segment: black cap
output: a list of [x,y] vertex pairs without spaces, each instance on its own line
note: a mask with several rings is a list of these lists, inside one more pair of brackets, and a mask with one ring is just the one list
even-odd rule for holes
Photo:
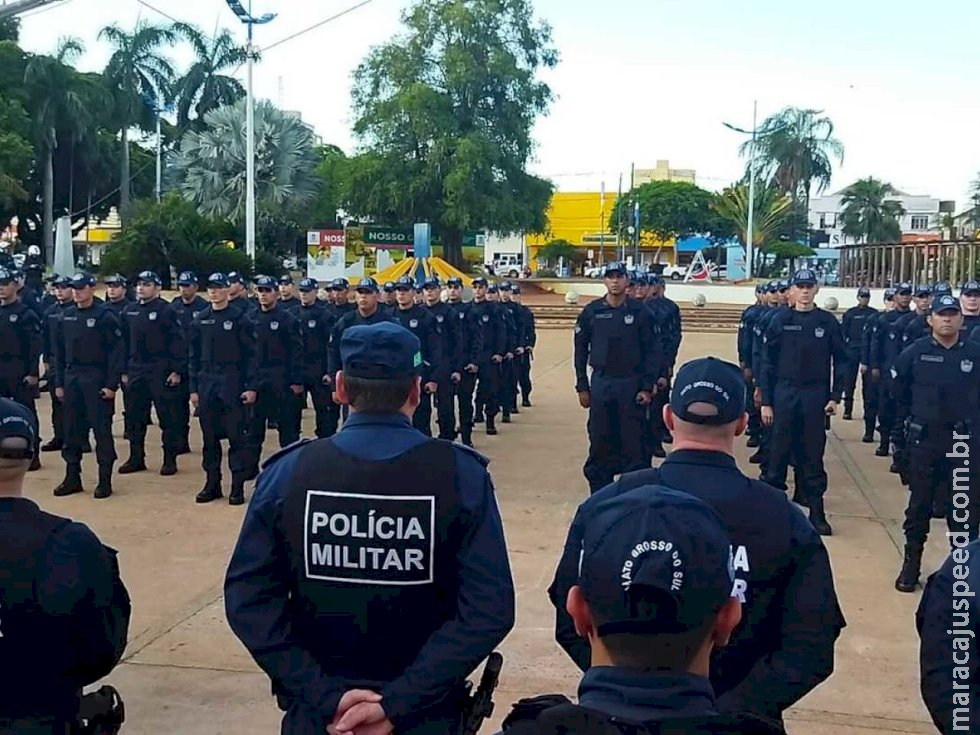
[[626,266],[622,262],[614,261],[605,265],[603,275],[606,276],[617,273],[625,276],[627,272]]
[[646,485],[609,497],[590,508],[584,519],[578,581],[591,610],[600,623],[595,631],[599,637],[616,634],[677,634],[702,628],[731,597],[734,581],[730,538],[723,521],[707,503],[687,493],[657,485]]
[[473,279],[472,283],[473,287],[480,286],[488,287],[488,280],[484,277],[481,276]]
[[395,283],[395,290],[414,290],[416,287],[416,283],[414,278],[410,276],[401,276]]
[[450,287],[463,287],[464,285],[462,278],[458,277],[451,277],[447,279],[446,285]]
[[499,290],[508,292],[512,291],[513,286],[511,282],[507,280],[503,280],[499,285]]
[[275,278],[267,275],[260,275],[255,278],[254,284],[257,289],[271,289],[275,290],[277,286],[277,282]]
[[392,281],[386,281],[382,287],[382,291],[386,293],[393,293],[395,290],[395,283]]
[[943,295],[933,301],[932,306],[932,313],[936,314],[944,312],[954,311],[961,314],[961,306],[959,300],[955,297],[951,295]]
[[330,287],[331,290],[345,290],[349,288],[349,282],[344,278],[336,278],[331,282]]
[[378,285],[376,280],[370,277],[366,277],[359,280],[355,288],[356,291],[367,291],[377,293],[378,291]]
[[857,294],[858,298],[867,297],[871,297],[871,290],[867,287],[859,287]]
[[117,273],[106,277],[104,282],[106,286],[127,286],[127,280],[122,274]]
[[61,275],[55,275],[52,280],[52,285],[58,288],[71,288],[71,279],[69,276]]
[[147,270],[139,273],[136,279],[137,284],[138,283],[142,282],[151,283],[158,286],[162,286],[162,281],[159,275],[152,271]]
[[885,288],[884,297],[884,301],[892,301],[894,298],[896,292],[896,288]]
[[790,284],[789,279],[781,279],[777,281],[776,288],[778,292],[784,292],[789,288]]
[[227,280],[229,284],[240,283],[245,284],[246,280],[238,271],[232,271],[227,274]]
[[964,284],[961,290],[961,295],[980,295],[980,282],[971,279]]
[[420,341],[412,332],[397,324],[389,322],[381,322],[373,325],[356,325],[345,330],[341,339],[340,349],[343,372],[349,376],[367,379],[393,379],[417,375],[423,364]]
[[300,280],[298,287],[301,292],[309,292],[318,290],[319,286],[318,282],[312,278],[307,277]]
[[228,275],[218,272],[210,274],[207,283],[208,287],[227,288],[231,286],[231,281]]
[[521,293],[521,288],[519,284],[513,284],[512,287],[512,293],[515,295],[520,295]]
[[760,295],[766,292],[766,285],[761,283],[755,285],[754,291],[756,295]]
[[76,289],[88,287],[94,287],[96,283],[96,279],[91,274],[83,272],[75,273],[71,280],[71,284],[72,288]]
[[664,277],[660,274],[652,273],[647,275],[647,278],[649,285],[656,286],[660,286],[665,284]]
[[198,282],[198,278],[196,274],[190,271],[184,271],[179,274],[177,280],[177,286],[187,286],[196,285]]
[[810,269],[800,269],[793,274],[792,281],[792,285],[817,285],[817,277],[814,271]]
[[907,282],[901,282],[896,288],[896,295],[911,295],[913,290],[912,285]]
[[16,280],[14,275],[9,269],[0,268],[0,284],[7,285],[14,282]]
[[293,278],[289,275],[282,275],[278,280],[279,285],[293,285]]
[[431,275],[423,280],[422,285],[423,289],[436,288],[440,288],[441,284],[438,276]]
[[498,293],[499,291],[499,287],[495,284],[490,284],[488,287],[488,293]]
[[932,296],[952,295],[953,291],[952,286],[946,281],[940,281],[933,285],[932,290]]
[[913,295],[920,298],[927,297],[932,295],[932,290],[930,286],[926,284],[920,284],[915,287]]
[[[682,366],[675,376],[670,399],[671,409],[676,416],[685,422],[713,425],[721,425],[733,422],[740,418],[746,409],[745,383],[741,371],[733,364],[710,356],[689,361]],[[715,407],[716,411],[708,414],[694,414],[687,410],[692,403],[705,403]]]
[[11,459],[31,459],[35,454],[39,437],[36,420],[29,410],[22,405],[7,398],[0,398],[0,457]]

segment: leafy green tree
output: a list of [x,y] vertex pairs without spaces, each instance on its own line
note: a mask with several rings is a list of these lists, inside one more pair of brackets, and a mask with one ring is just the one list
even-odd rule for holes
[[[190,131],[182,138],[176,166],[181,174],[180,189],[204,216],[225,218],[234,221],[242,220],[245,211],[246,169],[245,100],[210,112],[205,117],[206,128],[200,132]],[[258,212],[283,215],[301,211],[315,200],[317,194],[316,157],[312,130],[296,115],[285,113],[265,100],[255,106],[256,199]]]
[[315,201],[307,210],[308,216],[302,219],[306,228],[331,228],[339,225],[338,212],[342,210],[350,189],[350,169],[349,160],[340,148],[332,145],[322,145],[315,150],[318,162],[314,173],[319,181],[318,193]]
[[549,265],[557,265],[559,258],[570,263],[579,263],[584,262],[587,258],[587,254],[584,249],[575,246],[565,239],[553,239],[537,250],[536,259],[539,263],[543,263]]
[[133,126],[147,131],[155,125],[155,108],[159,103],[168,98],[175,74],[172,64],[161,52],[161,47],[173,45],[177,37],[175,30],[140,22],[132,32],[126,32],[116,25],[107,26],[100,31],[99,38],[109,42],[114,50],[103,73],[113,96],[117,128],[120,132],[121,144],[119,214],[125,224],[131,200],[129,133]]
[[796,258],[813,256],[815,252],[812,248],[801,243],[788,240],[773,240],[762,246],[761,251],[767,258],[773,258],[769,273],[773,275],[781,273],[784,265],[788,260],[790,272],[794,271]]
[[176,107],[178,129],[185,129],[191,126],[192,113],[194,117],[193,129],[200,130],[203,126],[203,117],[210,111],[236,102],[246,96],[246,91],[239,81],[225,72],[236,69],[246,61],[247,54],[244,47],[238,45],[228,30],[223,30],[212,39],[203,34],[197,27],[184,23],[178,23],[173,26],[174,32],[188,43],[194,51],[195,58],[190,67],[173,85],[171,91],[171,100]]
[[[754,255],[753,272],[756,272],[756,264],[762,254],[764,245],[778,236],[780,228],[792,209],[792,199],[778,190],[774,185],[756,184],[753,218],[753,237]],[[745,183],[726,188],[715,202],[713,208],[717,214],[728,221],[734,228],[738,238],[743,243],[747,243],[748,231],[749,189]]]
[[906,212],[900,202],[889,198],[898,193],[890,184],[870,177],[855,182],[844,190],[841,202],[842,208],[843,233],[865,243],[896,242],[901,239],[901,229],[899,219]]
[[626,228],[633,225],[635,201],[639,203],[640,232],[653,235],[661,242],[696,235],[700,235],[722,240],[734,233],[731,223],[716,212],[714,206],[718,196],[687,182],[653,181],[640,186],[618,199],[610,214],[609,223],[610,230],[619,232],[621,238],[629,238]]
[[23,107],[19,101],[7,98],[0,94],[0,216],[17,201],[25,201],[28,195],[23,184],[30,174],[33,162],[34,149],[30,141],[31,133],[31,121]]
[[351,189],[346,208],[352,215],[405,224],[428,220],[440,235],[447,261],[463,266],[462,235],[465,230],[487,229],[498,232],[543,231],[553,185],[525,171],[534,148],[531,132],[536,117],[546,112],[553,97],[549,86],[537,78],[539,71],[557,64],[549,25],[534,21],[530,0],[416,0],[402,16],[405,29],[401,35],[373,50],[354,72],[354,132],[362,147],[362,154],[351,160]]

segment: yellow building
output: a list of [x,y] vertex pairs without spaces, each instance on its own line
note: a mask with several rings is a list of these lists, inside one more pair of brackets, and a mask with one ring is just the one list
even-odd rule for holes
[[633,178],[634,186],[638,186],[655,181],[665,181],[682,182],[696,184],[696,172],[692,169],[674,169],[670,168],[668,160],[658,160],[654,169],[635,169]]
[[[609,218],[614,209],[617,198],[616,194],[607,192],[603,198],[600,192],[556,192],[553,196],[547,212],[548,229],[544,235],[531,235],[527,237],[528,256],[531,261],[535,261],[538,248],[553,240],[561,239],[591,252],[586,259],[593,265],[620,257],[615,232],[608,230]],[[654,238],[645,235],[641,243],[641,260],[646,263],[655,262],[673,264],[675,256],[673,241],[662,244]],[[625,248],[628,255],[632,255],[632,242]]]

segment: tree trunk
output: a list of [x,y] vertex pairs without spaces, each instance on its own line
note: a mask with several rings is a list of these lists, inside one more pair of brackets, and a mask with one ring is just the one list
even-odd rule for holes
[[456,228],[446,228],[443,232],[442,243],[444,259],[451,265],[464,272],[468,270],[462,251],[462,234],[460,230]]
[[122,225],[126,224],[128,214],[130,206],[130,152],[128,144],[128,126],[123,125],[121,132],[122,153],[121,158],[119,212],[120,221]]
[[54,263],[54,256],[53,201],[54,197],[53,186],[53,145],[47,145],[46,150],[43,178],[43,207],[42,226],[43,236],[42,241],[45,263],[52,267]]

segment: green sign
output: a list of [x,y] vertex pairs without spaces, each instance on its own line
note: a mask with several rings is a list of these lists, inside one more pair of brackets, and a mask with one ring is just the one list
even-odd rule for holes
[[378,247],[399,248],[411,248],[414,243],[414,228],[409,228],[378,226],[364,226],[364,243]]

